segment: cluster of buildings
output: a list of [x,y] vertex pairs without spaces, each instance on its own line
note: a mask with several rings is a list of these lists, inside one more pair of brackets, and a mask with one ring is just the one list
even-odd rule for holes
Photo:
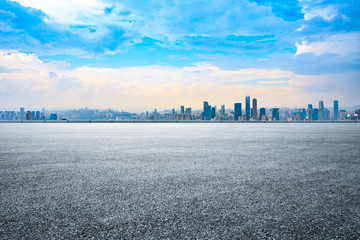
[[318,108],[314,108],[312,104],[308,104],[308,108],[293,109],[281,108],[258,108],[257,98],[250,99],[250,96],[246,96],[244,108],[241,102],[234,103],[234,109],[226,109],[223,104],[218,110],[216,106],[212,106],[206,101],[203,102],[203,107],[202,111],[196,111],[192,112],[192,109],[181,106],[179,112],[172,108],[172,111],[166,111],[161,114],[155,109],[152,113],[147,112],[141,114],[138,118],[138,120],[173,120],[180,121],[185,120],[190,121],[194,120],[221,121],[281,121],[279,120],[290,121],[294,120],[301,121],[342,120],[358,120],[360,115],[360,109],[357,109],[353,112],[349,112],[345,110],[339,110],[339,100],[334,100],[332,109],[325,108],[323,101],[319,101]]
[[57,114],[50,114],[50,118],[46,118],[45,114],[45,110],[43,107],[42,111],[25,111],[25,109],[21,107],[19,112],[13,111],[0,111],[0,120],[20,121],[29,120],[47,120],[45,119],[53,120],[57,120]]
[[113,110],[94,110],[86,108],[82,108],[77,110],[71,110],[59,111],[56,113],[47,114],[44,108],[40,111],[26,111],[22,107],[19,112],[13,111],[0,111],[0,120],[20,121],[33,120],[67,120],[65,119],[77,120],[145,120],[195,121],[281,121],[290,121],[294,120],[298,121],[347,120],[359,120],[360,116],[360,109],[355,109],[351,112],[339,109],[339,101],[334,99],[332,108],[326,108],[323,101],[319,101],[318,108],[309,103],[307,108],[293,109],[281,108],[258,108],[258,103],[256,98],[250,99],[250,96],[246,96],[244,105],[239,102],[235,103],[232,109],[227,109],[222,104],[219,110],[216,106],[212,106],[206,101],[203,102],[203,109],[193,111],[191,107],[186,108],[181,105],[179,111],[173,110],[165,110],[160,112],[156,109],[152,112],[147,112],[139,114]]

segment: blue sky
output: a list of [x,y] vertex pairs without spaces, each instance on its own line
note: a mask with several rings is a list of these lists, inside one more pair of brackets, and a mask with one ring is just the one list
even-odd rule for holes
[[330,106],[333,99],[339,99],[340,103],[347,106],[360,104],[360,1],[302,0],[273,1],[267,0],[212,0],[172,1],[150,0],[146,1],[134,0],[115,1],[93,0],[52,1],[40,0],[20,0],[14,1],[2,0],[0,6],[0,97],[3,107],[21,107],[71,108],[85,106],[97,108],[111,108],[134,110],[149,108],[169,108],[181,105],[201,107],[203,99],[217,105],[225,103],[229,108],[235,102],[243,102],[246,94],[257,98],[261,106],[303,106],[323,100]]

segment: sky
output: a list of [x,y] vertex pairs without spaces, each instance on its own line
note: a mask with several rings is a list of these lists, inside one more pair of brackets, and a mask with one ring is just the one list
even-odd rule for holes
[[360,0],[284,0],[280,1],[268,0],[66,0],[0,0],[0,108],[72,109],[81,107],[122,109],[130,111],[140,111],[153,108],[162,109],[178,108],[182,105],[195,108],[201,108],[203,100],[218,106],[225,104],[227,108],[233,107],[234,102],[245,102],[245,95],[258,99],[258,107],[306,107],[309,102],[317,106],[322,99],[327,107],[331,107],[333,100],[338,99],[340,107],[360,105]]

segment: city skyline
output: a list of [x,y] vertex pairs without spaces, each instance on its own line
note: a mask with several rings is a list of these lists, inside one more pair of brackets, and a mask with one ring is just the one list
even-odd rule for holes
[[253,98],[250,102],[250,96],[246,96],[244,109],[241,102],[234,102],[233,107],[227,108],[223,103],[219,109],[216,105],[210,105],[208,101],[203,101],[203,110],[195,109],[191,107],[182,105],[176,110],[175,108],[164,110],[159,110],[156,108],[149,112],[133,113],[122,110],[106,109],[104,110],[83,108],[76,110],[65,110],[58,112],[51,110],[50,113],[43,108],[41,112],[37,110],[29,110],[21,107],[19,112],[13,111],[0,111],[0,120],[11,121],[38,120],[116,120],[142,120],[191,121],[198,120],[207,121],[263,121],[316,121],[359,120],[360,112],[360,108],[354,109],[339,108],[339,100],[333,100],[333,107],[325,105],[323,100],[318,101],[318,108],[313,107],[313,104],[308,104],[306,108],[283,108],[258,106],[257,98]]
[[0,2],[0,108],[37,107],[52,109],[70,109],[79,107],[126,109],[130,111],[142,111],[155,106],[160,109],[168,109],[174,106],[182,105],[200,108],[202,100],[228,105],[238,101],[238,97],[249,95],[261,100],[260,105],[284,107],[299,107],[310,103],[316,104],[320,95],[323,102],[331,102],[335,97],[345,106],[359,105],[360,99],[359,88],[360,64],[358,60],[360,49],[359,2],[352,0],[339,3],[332,1],[260,1],[256,0],[222,1],[198,1],[194,2],[172,1],[164,2],[150,1],[76,0],[72,1],[18,0],[5,0]]

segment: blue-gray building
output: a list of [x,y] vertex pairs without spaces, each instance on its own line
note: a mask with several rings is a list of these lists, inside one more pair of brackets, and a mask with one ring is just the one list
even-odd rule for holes
[[338,100],[334,100],[334,120],[338,120],[339,118],[339,109]]
[[249,120],[251,116],[250,113],[251,115],[250,100],[250,96],[246,96],[246,100],[245,98],[246,104],[245,109],[245,113],[247,117],[247,120]]
[[234,119],[235,121],[239,120],[239,118],[242,114],[241,103],[235,103],[234,106]]

